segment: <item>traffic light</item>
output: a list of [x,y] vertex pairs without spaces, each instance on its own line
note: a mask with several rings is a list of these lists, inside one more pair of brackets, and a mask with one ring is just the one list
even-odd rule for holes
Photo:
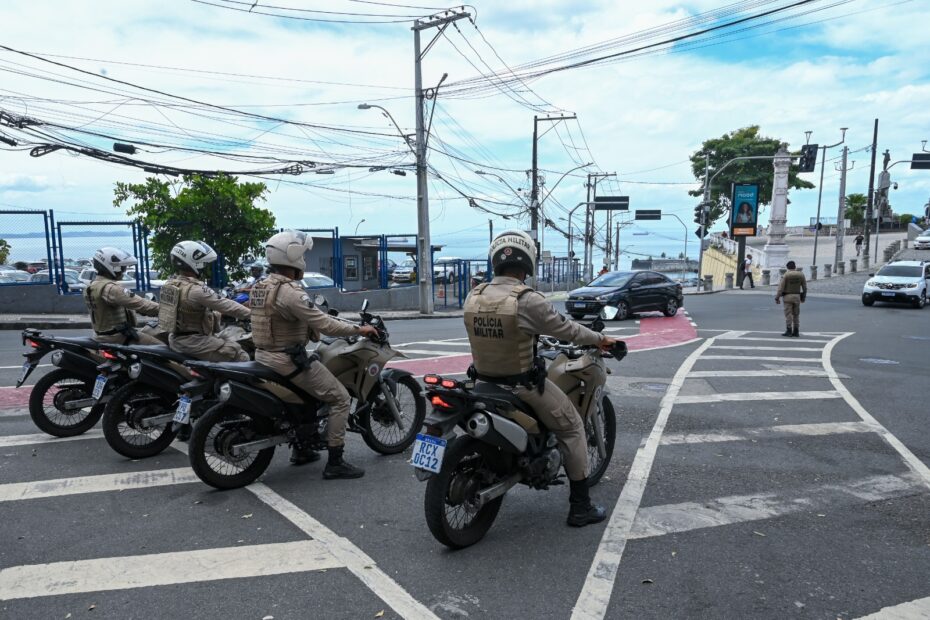
[[695,207],[694,214],[694,222],[700,225],[706,223],[706,219],[709,214],[710,210],[710,203],[706,202],[702,202]]
[[819,145],[815,144],[808,144],[803,146],[802,145],[798,168],[798,172],[814,172]]

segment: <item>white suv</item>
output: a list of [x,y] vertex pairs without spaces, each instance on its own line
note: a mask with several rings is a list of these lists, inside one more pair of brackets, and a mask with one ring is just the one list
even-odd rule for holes
[[914,249],[930,249],[930,228],[919,235],[914,241]]
[[910,260],[893,262],[885,265],[876,274],[870,274],[870,278],[865,284],[862,295],[862,303],[867,306],[871,306],[876,301],[911,303],[915,308],[923,308],[927,301],[928,291],[930,284],[930,262]]

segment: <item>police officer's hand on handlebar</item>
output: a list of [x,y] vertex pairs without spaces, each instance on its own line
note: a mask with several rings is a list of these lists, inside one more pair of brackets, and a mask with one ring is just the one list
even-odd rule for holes
[[376,339],[379,338],[379,334],[378,330],[374,327],[370,325],[360,325],[359,328],[359,335],[368,337],[372,339]]
[[598,344],[598,347],[602,352],[607,353],[611,352],[613,347],[618,341],[617,339],[605,336],[604,336]]

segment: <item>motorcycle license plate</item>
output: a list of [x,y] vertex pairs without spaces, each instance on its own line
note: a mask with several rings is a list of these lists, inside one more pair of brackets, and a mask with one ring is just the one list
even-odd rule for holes
[[32,369],[34,367],[33,364],[27,361],[23,364],[21,374],[17,383],[20,384],[26,379],[26,377]]
[[173,421],[180,424],[188,424],[190,416],[191,399],[187,397],[181,397],[174,417]]
[[440,471],[447,441],[441,438],[428,435],[417,434],[416,439],[413,445],[411,464],[416,468],[436,474]]
[[93,399],[97,400],[101,398],[105,389],[108,379],[107,375],[99,375],[96,379],[92,395]]

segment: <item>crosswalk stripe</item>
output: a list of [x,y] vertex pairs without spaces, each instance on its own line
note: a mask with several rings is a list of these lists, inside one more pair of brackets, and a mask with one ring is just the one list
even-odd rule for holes
[[0,484],[0,502],[8,501],[27,500],[78,494],[126,490],[200,482],[189,467],[127,473],[109,474],[18,483]]
[[711,349],[716,350],[745,350],[768,351],[789,351],[812,352],[820,352],[821,348],[805,347],[788,347],[760,346],[744,345],[746,346],[734,345],[731,346],[727,345],[716,345]]
[[746,428],[704,433],[689,433],[667,434],[662,437],[661,445],[674,445],[725,442],[775,438],[793,436],[819,436],[837,434],[875,432],[875,427],[862,422],[842,422],[838,423],[820,423],[789,425],[780,425],[765,427]]
[[733,370],[711,371],[693,371],[688,375],[687,379],[707,378],[717,378],[721,377],[726,378],[775,377],[789,376],[828,377],[826,370],[817,369],[797,368],[773,368],[766,370]]
[[70,437],[56,437],[42,433],[36,434],[26,434],[6,436],[0,437],[0,448],[39,444],[53,444],[88,439],[96,439],[104,437],[102,431],[97,429],[93,429],[81,435]]
[[860,617],[858,620],[918,620],[930,617],[930,597],[928,597],[892,606],[889,606],[881,609],[875,613]]
[[785,337],[776,338],[770,337],[751,337],[747,336],[731,337],[722,337],[721,335],[720,340],[737,340],[742,341],[746,340],[768,342],[797,343],[825,344],[830,341],[828,339],[794,338],[788,339]]
[[639,510],[630,533],[630,539],[640,539],[727,525],[773,518],[803,511],[826,510],[835,510],[842,504],[848,505],[859,501],[868,502],[881,501],[920,491],[920,482],[908,471],[904,474],[876,476],[844,483],[821,485],[805,489],[801,495],[788,496],[774,493],[762,494],[758,493],[717,498],[705,501],[642,507]]
[[0,600],[6,600],[168,585],[173,584],[265,576],[339,568],[343,566],[318,540],[302,541],[130,556],[104,558],[10,567],[0,570]]
[[820,357],[788,357],[766,356],[732,355],[704,355],[698,360],[752,360],[767,361],[790,362],[821,362]]
[[720,393],[701,395],[679,395],[674,404],[696,404],[714,402],[745,401],[801,400],[812,400],[841,398],[841,394],[835,390],[825,390],[823,391],[796,391],[774,392],[752,392]]
[[407,354],[416,354],[434,356],[438,357],[462,355],[462,353],[458,351],[445,351],[433,350],[411,349],[401,349],[400,352]]

